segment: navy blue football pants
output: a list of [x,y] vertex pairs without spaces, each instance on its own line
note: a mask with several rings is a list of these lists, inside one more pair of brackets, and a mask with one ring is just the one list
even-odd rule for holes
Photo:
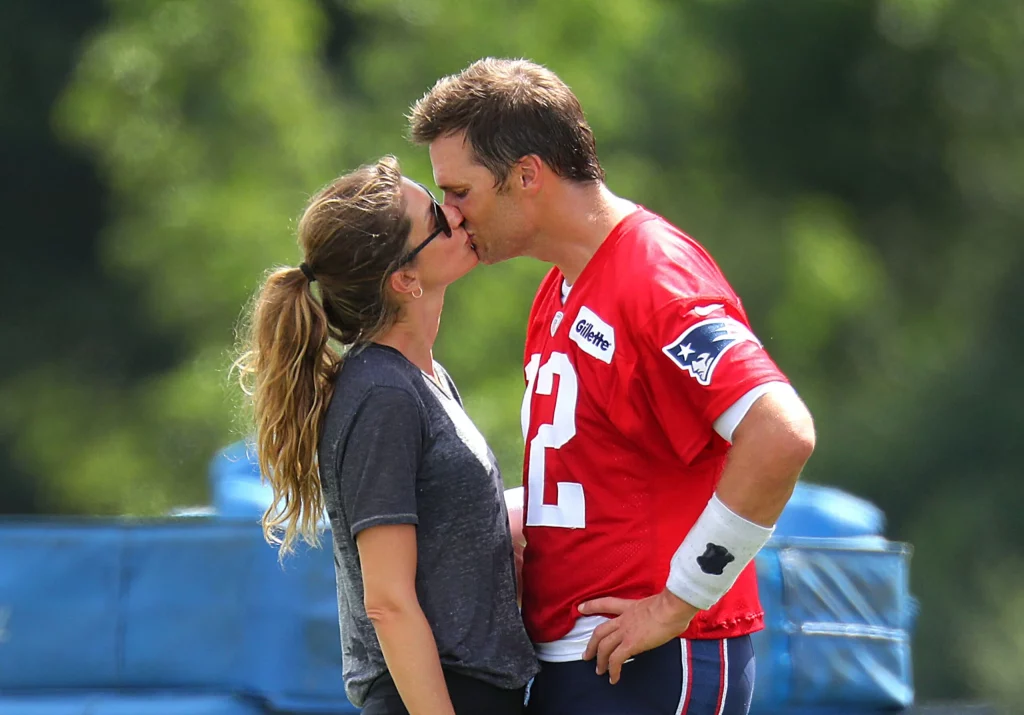
[[596,674],[596,661],[543,662],[541,671],[534,679],[527,692],[526,715],[747,715],[750,706],[755,678],[754,656],[750,636],[721,640],[689,640],[675,639],[653,650],[641,654],[623,665],[619,683],[611,685],[607,673],[601,677]]

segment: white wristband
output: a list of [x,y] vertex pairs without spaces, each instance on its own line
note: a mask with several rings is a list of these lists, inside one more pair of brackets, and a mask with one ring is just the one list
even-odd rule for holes
[[715,494],[672,558],[666,588],[679,598],[702,610],[710,608],[731,588],[742,571],[772,535],[774,528],[766,528],[748,521],[729,509]]

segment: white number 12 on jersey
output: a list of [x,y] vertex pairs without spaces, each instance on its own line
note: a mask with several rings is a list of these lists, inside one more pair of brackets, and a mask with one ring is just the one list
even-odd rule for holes
[[576,435],[575,417],[578,392],[578,382],[574,367],[565,353],[553,352],[542,367],[539,354],[533,354],[525,369],[527,385],[521,412],[522,427],[525,441],[529,432],[532,394],[551,395],[555,374],[559,379],[552,423],[540,425],[530,444],[527,478],[529,499],[526,511],[526,525],[568,528],[585,528],[585,499],[582,485],[575,482],[557,482],[557,502],[553,504],[542,503],[545,490],[545,462],[547,449],[559,449]]

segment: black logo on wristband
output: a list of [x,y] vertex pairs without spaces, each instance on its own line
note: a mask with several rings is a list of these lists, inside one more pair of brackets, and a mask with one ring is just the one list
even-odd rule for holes
[[706,550],[703,555],[699,556],[696,560],[702,571],[707,574],[716,575],[722,575],[727,565],[736,559],[725,547],[708,542]]

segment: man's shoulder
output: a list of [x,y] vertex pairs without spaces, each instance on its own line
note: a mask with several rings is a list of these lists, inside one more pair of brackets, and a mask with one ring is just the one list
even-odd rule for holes
[[649,316],[669,304],[725,299],[733,300],[735,295],[719,267],[710,254],[701,244],[677,227],[658,215],[647,212],[651,219],[638,223],[619,243],[612,271],[615,276],[614,289],[629,311]]
[[724,281],[717,264],[707,249],[698,241],[663,217],[646,211],[651,219],[637,224],[627,239],[622,242],[621,258],[624,265],[648,275],[655,284],[684,284],[694,286],[697,279]]

